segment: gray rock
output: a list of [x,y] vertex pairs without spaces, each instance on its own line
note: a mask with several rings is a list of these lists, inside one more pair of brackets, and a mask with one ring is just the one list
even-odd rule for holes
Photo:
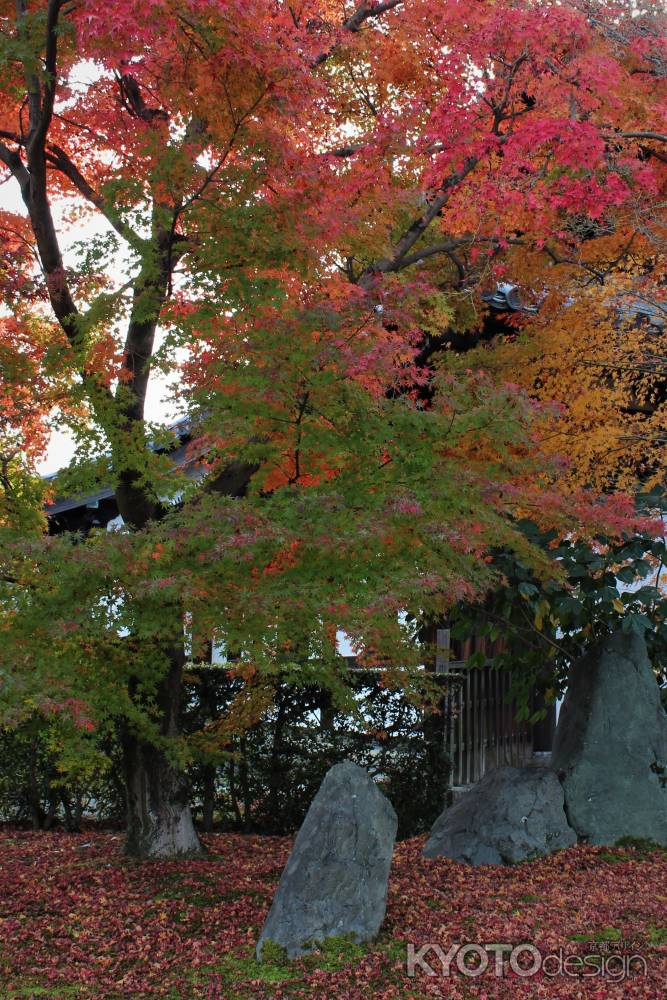
[[661,705],[659,690],[642,636],[617,632],[590,649],[585,656],[573,665],[555,736],[552,766],[563,783],[567,816],[578,835],[593,844],[612,844],[622,837],[646,838],[667,845],[667,783],[659,778],[667,779],[667,717]]
[[388,878],[398,820],[392,806],[365,770],[348,761],[333,766],[325,776],[299,831],[257,945],[257,957],[261,958],[263,946],[268,940],[284,948],[290,958],[303,954],[330,937],[348,936],[357,941],[371,940],[377,935],[385,913]]
[[503,767],[492,770],[456,803],[441,814],[435,823],[423,852],[426,857],[444,856],[473,865],[491,864],[495,865],[510,864],[542,856],[576,843],[576,835],[568,825],[564,809],[563,790],[554,773],[545,768],[531,766],[522,768]]

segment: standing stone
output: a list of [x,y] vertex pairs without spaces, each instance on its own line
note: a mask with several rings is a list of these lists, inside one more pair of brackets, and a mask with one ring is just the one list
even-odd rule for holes
[[291,959],[331,937],[348,936],[358,941],[371,940],[377,935],[385,913],[388,878],[398,820],[392,806],[365,770],[347,760],[334,766],[327,773],[300,828],[257,945],[257,957],[261,958],[263,946],[268,940],[283,948]]
[[646,838],[667,845],[667,717],[661,704],[659,688],[648,657],[644,639],[637,635],[618,632],[605,638],[572,666],[555,736],[552,766],[563,783],[566,809],[571,826],[592,844],[612,844],[622,837]]
[[564,809],[563,790],[555,774],[548,769],[537,767],[502,767],[490,771],[452,806],[446,809],[435,822],[423,854],[428,857],[446,856],[454,860],[474,865],[491,864],[495,865],[510,864],[543,856],[576,843],[576,834],[568,825]]

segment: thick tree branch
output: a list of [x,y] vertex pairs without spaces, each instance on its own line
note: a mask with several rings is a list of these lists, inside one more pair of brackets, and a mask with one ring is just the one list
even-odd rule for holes
[[[23,196],[28,191],[30,183],[30,175],[21,158],[18,152],[9,148],[4,142],[0,142],[0,159],[10,171],[18,182]],[[6,136],[7,132],[2,134]]]
[[344,28],[352,32],[356,32],[366,20],[372,17],[380,15],[402,4],[405,0],[384,0],[384,2],[375,2],[373,3],[363,2],[357,10],[344,24]]
[[30,156],[33,147],[37,149],[43,149],[44,142],[52,119],[56,88],[57,56],[57,46],[58,38],[57,33],[59,12],[65,0],[49,0],[47,12],[45,60],[45,77],[42,92],[41,108],[38,119],[31,126],[31,132],[28,145],[28,155]]
[[367,267],[358,278],[357,282],[361,287],[369,288],[377,274],[397,272],[407,266],[406,260],[415,263],[414,259],[408,258],[409,252],[418,241],[432,222],[440,213],[454,190],[475,168],[480,161],[480,157],[474,156],[467,159],[461,169],[452,173],[442,184],[437,195],[433,198],[426,212],[414,220],[395,245],[391,256],[379,260]]
[[360,143],[341,147],[334,149],[327,150],[325,155],[327,155],[342,159],[349,158],[365,148],[364,144]]
[[[24,72],[28,97],[29,117],[29,131],[31,136],[38,127],[41,115],[41,88],[39,79],[32,67],[28,67],[27,61],[24,61]],[[29,41],[26,30],[27,14],[27,5],[26,0],[16,0],[16,31],[18,38],[27,45]]]
[[245,496],[252,477],[259,469],[259,465],[240,461],[231,462],[223,466],[220,471],[211,477],[205,484],[205,491],[231,497],[241,497]]
[[167,296],[168,278],[165,257],[145,264],[134,284],[133,303],[127,330],[124,353],[124,368],[127,376],[120,380],[115,395],[119,426],[111,428],[112,461],[118,475],[116,498],[119,511],[125,522],[135,528],[140,529],[160,514],[159,500],[145,489],[135,463],[127,446],[126,436],[142,425],[156,331],[161,309]]
[[119,86],[122,105],[131,115],[144,121],[150,123],[156,119],[164,121],[168,119],[168,113],[159,107],[149,107],[146,103],[138,83],[130,73],[115,73]]
[[[47,143],[45,150],[45,157],[47,165],[57,170],[69,179],[82,196],[99,210],[118,234],[122,236],[129,244],[140,250],[145,242],[121,219],[114,214],[102,195],[97,192],[81,173],[69,156],[61,147],[53,143]],[[0,139],[8,139],[21,148],[27,147],[27,139],[15,133],[0,130]],[[6,146],[0,157],[12,170],[11,159],[17,167],[21,162],[19,153],[10,151]],[[30,173],[26,170],[25,177],[26,183],[29,183]]]
[[45,154],[48,164],[66,176],[83,197],[98,209],[116,232],[132,246],[139,250],[145,245],[145,241],[138,236],[128,225],[113,212],[102,195],[97,192],[81,173],[78,168],[63,149],[53,143],[49,143]]
[[625,132],[615,133],[622,138],[641,139],[663,142],[667,142],[667,134],[663,134],[650,131],[623,131]]
[[[26,57],[24,71],[29,102],[29,132],[26,144],[26,165],[22,160],[19,152],[12,152],[3,147],[2,158],[17,180],[30,218],[46,280],[51,306],[70,343],[75,344],[78,334],[77,322],[78,311],[67,283],[60,249],[47,193],[45,139],[52,117],[56,85],[57,38],[58,15],[63,0],[50,0],[47,10],[47,34],[45,42],[47,76],[44,85],[43,100],[41,85]],[[27,12],[25,0],[17,0],[17,34],[24,35]]]
[[[342,30],[351,33],[357,33],[364,23],[371,18],[378,16],[401,5],[405,0],[386,0],[382,2],[370,3],[364,0],[357,9],[342,25]],[[313,68],[318,67],[328,60],[338,47],[336,44],[318,56],[313,63]]]
[[439,254],[449,255],[456,251],[459,247],[464,246],[471,241],[461,239],[459,240],[450,240],[430,245],[421,249],[413,254],[403,258],[401,262],[401,267],[405,268]]

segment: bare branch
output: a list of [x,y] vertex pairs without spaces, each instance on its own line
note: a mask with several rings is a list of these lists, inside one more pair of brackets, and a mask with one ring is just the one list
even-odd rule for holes
[[641,139],[665,142],[667,143],[667,134],[663,134],[650,131],[637,131],[635,132],[630,131],[626,132],[615,133],[622,138]]
[[546,243],[543,248],[544,252],[550,257],[554,264],[559,265],[569,265],[579,267],[591,274],[597,283],[603,285],[608,272],[603,272],[580,260],[569,257],[562,256]]
[[651,374],[664,375],[667,371],[667,359],[656,359],[655,364],[648,361],[644,364],[620,364],[613,361],[601,361],[599,362],[587,359],[574,360],[574,365],[621,371],[633,371],[645,374]]
[[[492,130],[493,134],[500,135],[500,126],[504,120],[513,116],[506,114],[506,110],[509,104],[512,93],[512,86],[520,68],[529,58],[528,50],[524,50],[520,56],[508,67],[508,72],[505,78],[505,86],[503,95],[499,102],[492,101],[488,103],[493,112],[494,118]],[[524,110],[531,110],[530,107]]]

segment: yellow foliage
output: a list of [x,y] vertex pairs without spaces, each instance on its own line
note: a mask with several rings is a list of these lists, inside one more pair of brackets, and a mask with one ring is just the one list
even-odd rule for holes
[[[484,355],[485,366],[493,368],[499,376],[524,386],[537,401],[554,405],[553,418],[541,441],[545,450],[564,459],[566,477],[573,486],[590,486],[607,492],[610,488],[630,488],[639,481],[650,487],[664,476],[664,457],[667,440],[667,301],[660,310],[660,288],[647,287],[646,272],[653,275],[665,272],[665,259],[655,255],[650,261],[637,259],[634,268],[619,270],[605,276],[604,282],[581,283],[581,272],[560,273],[558,286],[553,285],[537,316],[514,337],[494,344]],[[659,316],[662,326],[640,319],[637,305],[647,301]],[[517,268],[529,262],[525,258],[514,263]],[[520,272],[523,285],[527,273],[524,266]],[[612,250],[597,246],[598,255]],[[587,246],[587,253],[593,260],[594,248]]]

